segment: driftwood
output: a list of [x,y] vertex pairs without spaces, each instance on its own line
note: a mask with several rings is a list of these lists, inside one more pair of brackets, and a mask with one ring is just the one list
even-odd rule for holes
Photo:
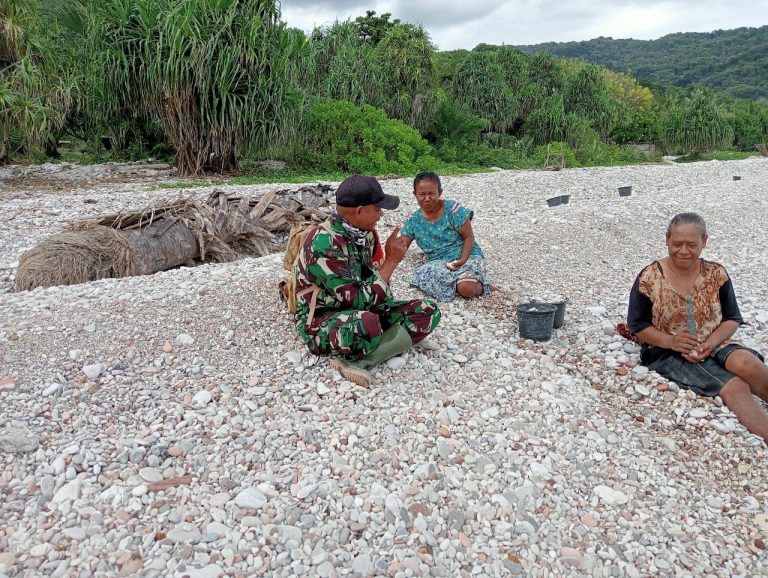
[[100,279],[150,274],[189,263],[210,261],[227,262],[246,256],[263,256],[280,250],[292,226],[308,220],[317,221],[325,219],[330,211],[329,192],[331,187],[319,185],[315,187],[303,187],[297,191],[285,190],[273,191],[257,198],[236,195],[215,189],[205,201],[183,196],[167,200],[135,212],[123,212],[91,220],[74,223],[64,231],[47,238],[21,256],[16,276],[16,291],[59,285],[76,284]]

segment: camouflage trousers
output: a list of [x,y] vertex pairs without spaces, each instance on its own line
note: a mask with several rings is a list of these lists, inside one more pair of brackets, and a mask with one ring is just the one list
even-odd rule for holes
[[425,299],[406,301],[392,301],[376,306],[369,310],[348,310],[326,313],[317,315],[310,326],[305,329],[310,339],[307,345],[313,353],[323,355],[340,355],[350,358],[360,358],[374,350],[380,342],[382,333],[395,324],[401,324],[410,335],[413,343],[418,343],[433,331],[439,323],[441,314],[435,301]]

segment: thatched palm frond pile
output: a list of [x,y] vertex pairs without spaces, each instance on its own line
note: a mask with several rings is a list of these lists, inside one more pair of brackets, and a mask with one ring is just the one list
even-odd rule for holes
[[30,290],[35,288],[82,283],[99,279],[149,274],[197,261],[229,262],[244,256],[262,256],[278,251],[292,226],[308,220],[321,221],[330,213],[329,186],[319,185],[315,187],[303,187],[297,191],[286,190],[274,191],[257,198],[236,195],[216,189],[203,201],[186,196],[166,200],[138,211],[122,212],[92,220],[74,223],[66,230],[45,239],[21,256],[16,277],[16,290]]

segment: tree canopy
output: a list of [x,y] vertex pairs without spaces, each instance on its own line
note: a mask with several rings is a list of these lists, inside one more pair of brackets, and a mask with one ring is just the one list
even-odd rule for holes
[[642,81],[656,85],[685,87],[700,84],[730,95],[768,103],[768,25],[757,28],[740,28],[732,30],[719,30],[707,33],[678,33],[667,35],[655,40],[617,39],[602,37],[582,42],[547,43],[517,46],[520,50],[533,54],[546,52],[559,57],[580,59],[597,64],[618,72],[630,70],[635,77]]
[[[310,34],[285,26],[276,0],[0,0],[0,163],[32,155],[41,158],[55,157],[61,136],[72,136],[98,154],[121,158],[172,157],[181,174],[238,170],[244,160],[280,159],[299,167],[381,174],[434,168],[443,162],[461,166],[539,166],[549,146],[563,151],[570,162],[588,165],[639,160],[629,143],[650,142],[666,152],[702,154],[715,149],[753,150],[768,141],[768,106],[698,85],[682,88],[645,85],[626,69],[643,70],[636,61],[616,72],[579,58],[563,58],[547,53],[530,54],[510,46],[480,45],[473,50],[438,52],[423,27],[370,10],[363,16],[316,29]],[[739,29],[731,35],[741,39],[727,52],[723,32],[701,35],[739,61],[745,39],[761,38],[766,29]],[[711,48],[674,61],[685,83],[710,64]],[[672,35],[664,41],[693,50],[689,35]],[[752,46],[752,67],[757,70],[766,46]],[[597,39],[595,46],[612,46],[612,39]],[[741,82],[760,88],[745,74]]]

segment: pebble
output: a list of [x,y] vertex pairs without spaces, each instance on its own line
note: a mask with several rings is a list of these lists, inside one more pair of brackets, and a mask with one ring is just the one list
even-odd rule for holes
[[194,544],[199,542],[202,537],[200,530],[192,524],[188,523],[183,523],[176,526],[169,531],[167,535],[168,538],[175,543],[187,543]]
[[646,397],[650,395],[650,389],[647,387],[641,384],[635,384],[634,386],[634,390],[639,394],[644,397]]
[[51,548],[50,544],[38,544],[29,549],[29,553],[31,557],[38,558],[43,557],[47,555]]
[[710,420],[709,425],[713,428],[720,433],[725,434],[732,433],[735,428],[731,423],[724,421],[717,420],[713,419],[714,420]]
[[190,335],[185,333],[181,333],[176,336],[175,340],[177,344],[185,346],[192,346],[195,342],[195,338]]
[[370,554],[366,553],[361,553],[354,558],[351,565],[352,571],[362,576],[368,576],[371,570],[372,563]]
[[87,365],[82,368],[82,371],[86,376],[89,380],[94,381],[98,379],[100,375],[104,372],[105,368],[103,364],[99,363],[95,363],[93,364]]
[[55,503],[69,502],[78,499],[80,495],[82,484],[81,480],[76,479],[64,484],[54,495],[52,501]]
[[299,365],[301,362],[302,357],[302,353],[298,351],[291,351],[287,353],[286,352],[286,357],[289,361],[295,365]]
[[763,535],[764,537],[768,538],[768,514],[760,514],[754,517],[754,521],[758,529]]
[[85,540],[87,536],[87,532],[85,528],[81,527],[71,527],[63,530],[63,534],[70,538],[74,540],[80,541]]
[[143,569],[144,565],[143,561],[137,558],[133,558],[124,563],[120,568],[118,575],[122,577],[134,576]]
[[48,386],[43,390],[43,396],[49,396],[60,395],[63,391],[63,385],[54,382]]
[[211,393],[206,390],[201,390],[194,395],[192,399],[193,404],[198,407],[203,407],[207,405],[211,402],[213,398]]
[[159,482],[163,480],[163,475],[158,469],[150,467],[141,468],[138,472],[139,476],[145,481],[151,483],[155,482]]
[[398,497],[393,494],[389,494],[385,500],[385,505],[387,509],[393,514],[398,515],[401,507],[401,503]]
[[27,428],[21,427],[7,426],[0,430],[0,452],[9,453],[26,453],[34,451],[39,447],[39,443],[37,435]]
[[578,569],[582,568],[583,560],[583,556],[580,551],[574,548],[567,547],[563,547],[561,550],[561,556],[560,560],[562,564]]
[[331,393],[331,389],[327,387],[323,382],[317,384],[316,388],[318,395],[322,396]]
[[621,505],[625,504],[629,501],[629,497],[621,491],[604,485],[599,485],[594,488],[594,494],[603,502],[607,505],[612,506]]
[[224,568],[217,564],[209,564],[199,568],[186,568],[182,571],[177,571],[175,575],[178,578],[218,578],[224,574],[225,572]]
[[258,489],[253,487],[245,489],[238,494],[235,499],[235,504],[241,508],[259,509],[266,505],[268,501],[267,497]]
[[[283,273],[281,256],[181,267],[153,275],[12,293],[14,268],[0,270],[0,403],[5,411],[0,433],[19,427],[35,442],[23,453],[6,450],[0,481],[4,527],[0,531],[0,575],[89,576],[93,575],[184,576],[528,576],[767,576],[764,443],[747,433],[720,399],[702,399],[640,365],[638,348],[614,332],[624,318],[629,288],[639,270],[664,252],[665,219],[685,207],[698,207],[710,221],[713,239],[703,256],[724,263],[738,284],[741,311],[752,324],[739,328],[738,339],[768,351],[762,296],[768,293],[760,211],[743,199],[760,199],[768,174],[764,158],[739,161],[494,173],[446,177],[446,190],[477,212],[472,226],[486,256],[491,279],[508,290],[479,299],[440,303],[443,318],[433,337],[440,350],[413,349],[374,369],[371,390],[355,386],[306,349],[272,288]],[[14,189],[0,179],[0,214],[14,218],[0,226],[0,264],[18,263],[22,250],[83,217],[141,207],[168,196],[152,182],[72,184],[51,194],[16,179]],[[520,340],[514,307],[526,296],[568,298],[566,323],[545,343]],[[403,206],[379,222],[382,234],[416,208],[408,179],[383,180],[385,191],[401,195]],[[407,283],[421,258],[410,251],[391,280],[396,297],[409,300],[422,295]],[[554,190],[572,194],[571,205],[557,212],[538,206]],[[615,183],[631,182],[644,193],[619,202]],[[274,185],[225,185],[244,196],[274,190]],[[738,195],[723,183],[736,171],[744,175]],[[183,193],[206,199],[214,185],[187,188]],[[642,252],[625,239],[647,239]],[[99,375],[84,368],[99,364]]]

